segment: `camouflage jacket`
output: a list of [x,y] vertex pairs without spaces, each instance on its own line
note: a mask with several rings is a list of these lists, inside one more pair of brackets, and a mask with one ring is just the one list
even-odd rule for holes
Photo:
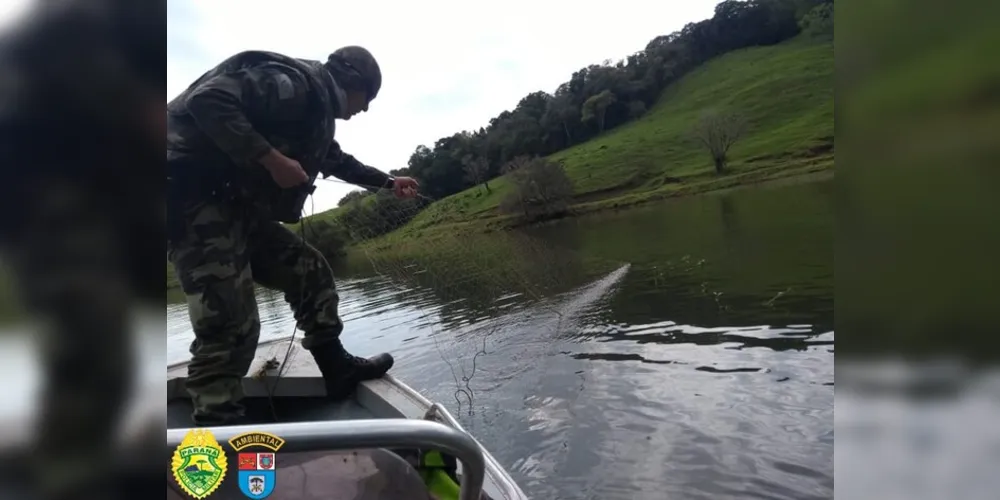
[[[344,103],[344,94],[330,73],[320,62],[297,59],[269,52],[250,51],[237,54],[206,73],[168,104],[167,162],[169,183],[183,186],[180,190],[198,196],[223,193],[250,201],[274,219],[289,222],[297,221],[307,195],[312,192],[316,175],[333,176],[362,187],[375,188],[386,186],[391,178],[387,174],[364,164],[342,151],[334,139],[335,119]],[[285,190],[280,189],[256,160],[272,147],[300,162],[311,178],[307,185]]]

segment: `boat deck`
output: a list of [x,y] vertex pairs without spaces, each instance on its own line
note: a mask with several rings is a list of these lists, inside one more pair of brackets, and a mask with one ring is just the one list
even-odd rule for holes
[[[353,400],[334,404],[322,397],[287,398],[274,398],[273,403],[268,397],[253,397],[243,400],[247,416],[253,423],[269,423],[277,421],[289,423],[301,422],[380,418]],[[167,429],[192,427],[191,417],[192,405],[188,398],[178,398],[169,402],[167,409]]]
[[[251,374],[256,373],[263,375],[259,378],[248,377],[243,380],[244,390],[247,396],[242,402],[246,408],[246,415],[251,422],[260,424],[280,422],[284,423],[393,417],[398,415],[375,414],[355,399],[334,403],[324,398],[325,389],[321,378],[310,357],[296,343],[280,378],[277,369],[262,370],[278,350],[282,359],[288,345],[286,341],[275,345],[263,346],[261,352],[251,369]],[[186,373],[186,364],[174,365],[168,370],[167,427],[171,429],[191,427],[192,402],[183,387],[183,380]]]
[[[303,349],[298,341],[290,338],[286,338],[265,342],[259,344],[255,360],[251,366],[249,373],[254,374],[263,369],[269,360],[273,360],[282,365],[281,373],[282,377],[319,377],[319,373],[309,352]],[[187,361],[170,364],[167,370],[167,379],[181,378],[186,376]],[[277,370],[268,370],[269,375],[277,375]],[[291,343],[291,351],[289,351],[289,343]]]
[[[362,383],[353,399],[335,404],[325,399],[325,386],[311,356],[296,341],[288,352],[289,339],[261,345],[257,357],[251,366],[250,375],[242,380],[248,417],[255,423],[295,422],[387,418],[422,418],[432,403],[421,397],[402,389],[400,384],[391,376]],[[190,418],[192,405],[184,384],[186,373],[186,362],[168,366],[167,399],[167,428],[186,428],[192,425]],[[281,364],[287,354],[287,362]]]

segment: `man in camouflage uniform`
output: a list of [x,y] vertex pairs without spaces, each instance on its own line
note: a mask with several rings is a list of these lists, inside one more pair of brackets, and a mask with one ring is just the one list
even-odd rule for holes
[[226,425],[242,421],[241,378],[247,374],[256,351],[260,327],[254,283],[283,291],[304,336],[301,344],[312,354],[326,382],[328,396],[337,400],[348,396],[360,381],[382,377],[394,363],[387,352],[366,360],[347,353],[338,338],[343,328],[338,312],[338,297],[331,268],[321,253],[279,222],[297,222],[317,175],[333,176],[372,190],[393,189],[398,196],[413,196],[417,185],[413,178],[394,178],[343,153],[334,139],[335,118],[346,119],[366,109],[381,87],[381,74],[377,62],[365,48],[350,46],[333,52],[324,63],[258,51],[239,53],[209,71],[168,104],[167,162],[170,189],[168,254],[187,297],[195,337],[186,385],[194,404],[193,420],[199,425]]

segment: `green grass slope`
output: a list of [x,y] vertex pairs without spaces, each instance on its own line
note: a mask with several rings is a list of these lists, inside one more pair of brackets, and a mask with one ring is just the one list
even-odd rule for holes
[[[713,59],[665,90],[659,101],[641,119],[610,131],[592,140],[552,155],[551,159],[561,162],[574,184],[577,204],[607,204],[611,200],[654,194],[658,191],[675,190],[701,182],[722,187],[742,183],[738,180],[726,184],[713,174],[711,160],[690,138],[689,130],[703,112],[713,108],[740,111],[749,121],[748,134],[730,151],[730,177],[757,172],[749,177],[760,178],[763,170],[813,171],[832,166],[834,125],[834,53],[832,43],[819,43],[796,39],[779,45],[738,50]],[[479,186],[437,201],[412,220],[404,231],[446,223],[455,223],[498,216],[497,205],[511,187],[504,177],[490,181],[491,194]]]

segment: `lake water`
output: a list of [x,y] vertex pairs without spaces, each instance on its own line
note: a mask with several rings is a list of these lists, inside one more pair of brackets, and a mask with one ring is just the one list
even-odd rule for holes
[[[762,187],[681,199],[635,209],[561,221],[522,232],[497,234],[455,242],[427,241],[418,256],[385,258],[374,255],[354,255],[336,264],[345,322],[344,345],[360,356],[388,350],[398,359],[392,373],[433,399],[444,402],[534,498],[654,499],[747,498],[819,499],[833,497],[834,380],[832,180],[805,184]],[[287,337],[294,330],[291,315],[278,293],[259,291],[263,341]],[[168,363],[186,360],[191,334],[184,305],[168,305]]]

